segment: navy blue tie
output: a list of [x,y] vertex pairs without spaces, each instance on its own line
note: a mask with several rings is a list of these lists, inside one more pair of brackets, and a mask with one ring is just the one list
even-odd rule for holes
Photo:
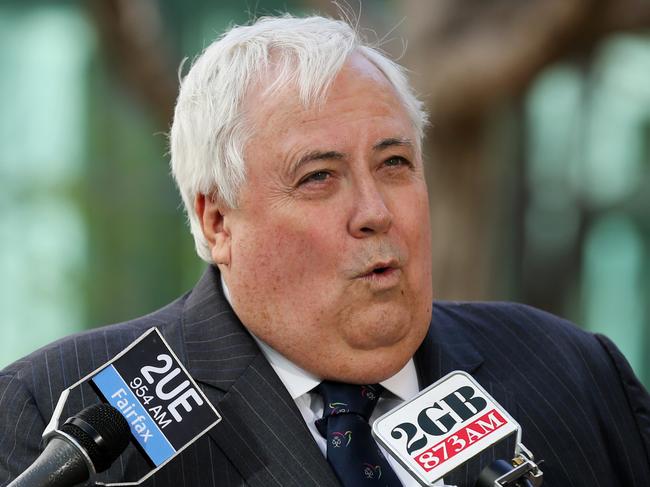
[[367,486],[396,487],[402,485],[393,471],[372,437],[368,421],[383,390],[381,385],[357,385],[323,381],[316,390],[323,396],[324,404],[323,418],[316,421],[316,427],[327,442],[327,458],[343,487],[358,487]]

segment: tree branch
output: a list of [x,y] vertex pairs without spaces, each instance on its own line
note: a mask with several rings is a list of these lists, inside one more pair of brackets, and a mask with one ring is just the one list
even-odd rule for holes
[[160,125],[166,129],[171,122],[178,84],[175,76],[176,70],[173,65],[170,49],[165,39],[164,29],[157,2],[153,0],[95,0],[87,3],[89,15],[97,27],[102,45],[110,61],[126,86],[130,87],[135,94],[145,102],[148,107],[155,115]]

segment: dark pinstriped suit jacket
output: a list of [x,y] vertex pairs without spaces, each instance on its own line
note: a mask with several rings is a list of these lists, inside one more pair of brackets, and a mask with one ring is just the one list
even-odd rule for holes
[[[223,421],[144,484],[148,486],[334,486],[338,484],[286,390],[223,297],[217,270],[210,267],[193,291],[163,309],[140,319],[68,337],[38,351],[0,371],[0,486],[24,470],[39,454],[39,439],[62,389],[107,361],[150,327],[157,326],[223,417]],[[470,372],[522,425],[524,443],[544,462],[545,486],[650,487],[650,399],[614,346],[606,338],[589,334],[555,317],[527,307],[511,304],[455,304],[435,304],[430,332],[415,357],[421,388],[448,372],[459,369]],[[102,477],[105,481],[140,478],[149,468],[132,446]],[[491,450],[445,479],[448,484],[471,487],[481,467],[497,456],[507,457],[513,445],[502,445],[500,451]],[[72,393],[62,417],[66,418],[97,399],[88,387],[83,387]]]

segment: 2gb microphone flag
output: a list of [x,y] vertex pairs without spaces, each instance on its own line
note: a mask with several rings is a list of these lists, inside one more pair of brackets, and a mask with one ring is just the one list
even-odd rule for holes
[[376,439],[392,455],[423,485],[431,485],[465,462],[512,434],[517,434],[517,445],[521,439],[520,425],[467,373],[457,370],[447,375],[423,391],[413,399],[377,419],[373,425],[372,431]]
[[221,417],[189,374],[156,328],[151,328],[90,378],[96,389],[104,399],[122,413],[129,424],[131,433],[146,455],[156,467],[161,466],[219,422]]

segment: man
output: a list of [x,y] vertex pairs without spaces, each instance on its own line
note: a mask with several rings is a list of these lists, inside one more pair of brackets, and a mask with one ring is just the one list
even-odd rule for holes
[[[606,338],[585,333],[558,318],[516,304],[432,304],[429,216],[420,145],[426,118],[398,66],[363,44],[347,24],[317,17],[302,19],[283,17],[262,19],[247,27],[236,27],[206,49],[182,82],[171,134],[172,168],[185,204],[199,255],[211,265],[193,290],[165,308],[143,318],[73,336],[53,344],[8,367],[0,374],[0,482],[6,483],[26,468],[39,453],[39,439],[61,391],[103,363],[152,326],[158,327],[224,420],[150,479],[145,485],[184,486],[226,485],[287,486],[366,485],[342,463],[353,457],[336,458],[328,436],[330,388],[367,384],[381,395],[370,422],[452,370],[469,371],[523,427],[523,441],[543,463],[546,486],[650,486],[650,400],[618,351]],[[472,486],[483,466],[512,454],[511,443],[490,450],[443,479],[449,485]],[[132,447],[101,477],[104,481],[131,480],[142,477],[149,467]],[[378,485],[417,485],[406,472],[389,459]],[[72,414],[98,399],[84,388],[70,397],[62,416]],[[362,472],[372,481],[373,469]]]

